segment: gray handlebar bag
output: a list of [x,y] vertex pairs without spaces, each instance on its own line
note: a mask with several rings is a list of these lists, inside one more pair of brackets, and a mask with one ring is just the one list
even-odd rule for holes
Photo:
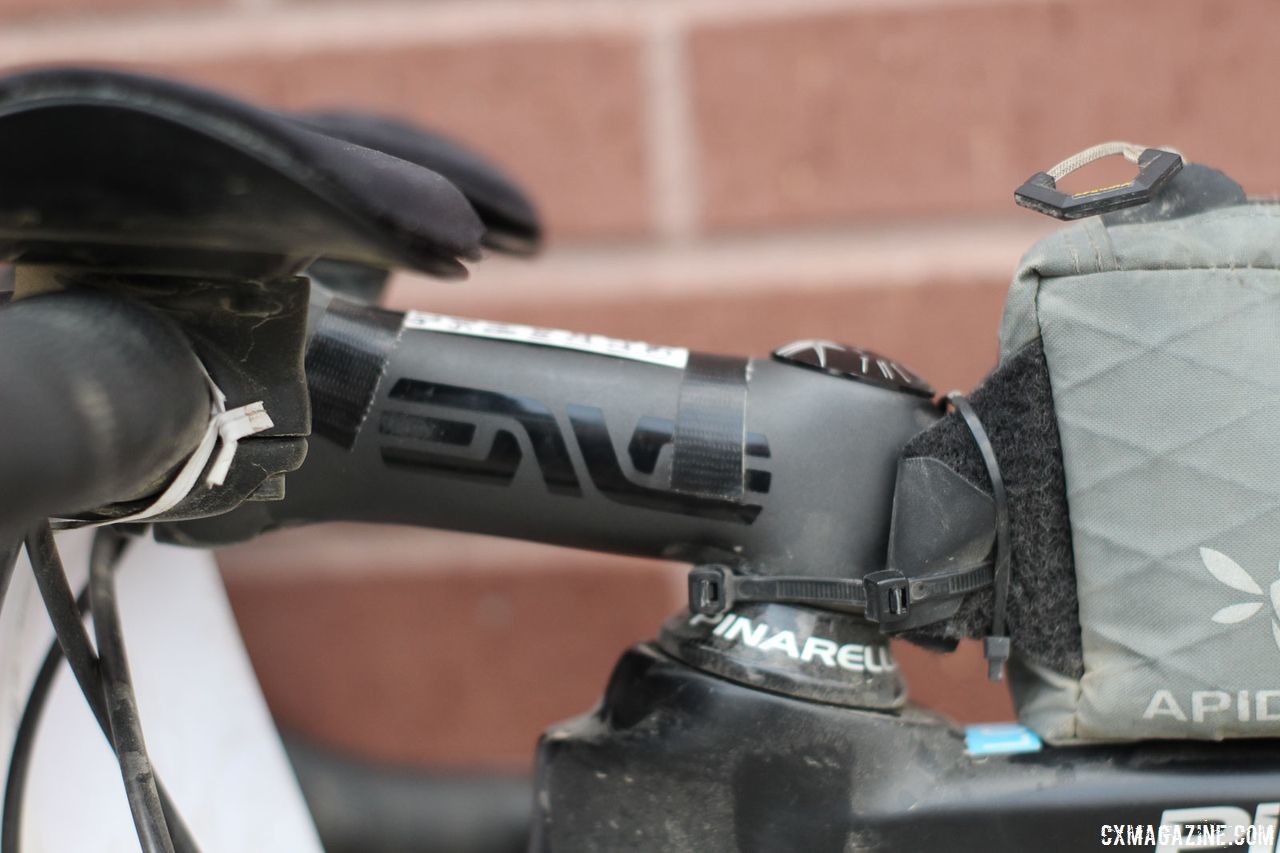
[[[1018,443],[1037,433],[1031,423],[996,423],[991,436],[1002,465],[1007,460],[1014,548],[1009,618],[1015,650],[1009,673],[1020,720],[1054,744],[1165,738],[1280,737],[1280,267],[1280,204],[1247,201],[1236,185],[1205,167],[1188,166],[1165,197],[1142,208],[1074,224],[1041,241],[1024,258],[1009,293],[1000,334],[1001,365],[986,382],[987,415],[1011,392],[999,390],[1018,364],[1029,363],[1046,373],[1060,455],[1062,495],[1044,500],[1048,464],[1018,467]],[[968,603],[937,640],[979,635],[990,609]],[[1045,507],[1063,506],[1069,521],[1069,537],[1049,538]],[[1055,561],[1074,579],[1074,595],[1053,588]],[[938,455],[936,437],[917,441],[917,455]],[[1021,367],[1016,388],[1033,385]]]
[[1095,218],[1057,233],[1038,244],[1024,260],[1011,289],[1001,330],[1002,360],[1039,339],[1044,351],[1060,440],[1076,575],[1083,673],[1077,681],[1030,669],[1016,691],[1021,717],[1051,741],[1152,738],[1280,736],[1280,268],[1280,206],[1247,203],[1163,221],[1114,225]]

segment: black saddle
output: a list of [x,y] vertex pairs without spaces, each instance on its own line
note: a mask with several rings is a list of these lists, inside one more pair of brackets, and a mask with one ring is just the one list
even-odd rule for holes
[[349,113],[288,117],[195,87],[145,76],[105,70],[53,69],[0,78],[0,260],[132,270],[264,275],[295,272],[321,256],[380,268],[407,267],[443,276],[466,275],[461,261],[478,257],[481,245],[515,251],[531,251],[541,237],[536,213],[520,190],[491,165],[453,143],[386,119]]
[[434,171],[446,177],[461,190],[485,225],[484,246],[496,250],[516,254],[530,254],[538,248],[541,238],[541,227],[536,209],[516,184],[493,164],[455,142],[436,134],[387,117],[349,111],[327,111],[294,115],[294,119],[305,127],[333,137],[383,152]]

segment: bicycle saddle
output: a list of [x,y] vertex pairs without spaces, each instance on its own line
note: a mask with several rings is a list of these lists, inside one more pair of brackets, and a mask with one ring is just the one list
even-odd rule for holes
[[381,151],[432,170],[446,177],[462,191],[485,225],[483,244],[490,249],[517,254],[530,254],[537,249],[541,239],[541,227],[536,209],[517,184],[492,164],[458,144],[437,134],[387,117],[350,111],[326,111],[294,115],[294,119],[305,127],[339,139]]
[[[311,129],[296,121],[196,87],[130,73],[84,69],[54,69],[0,77],[0,260],[156,271],[287,274],[322,256],[383,267],[402,266],[443,276],[465,276],[461,260],[477,258],[486,227],[463,193],[446,178],[419,164]],[[465,176],[510,205],[510,198],[477,179],[474,167]],[[507,220],[527,223],[513,214]]]

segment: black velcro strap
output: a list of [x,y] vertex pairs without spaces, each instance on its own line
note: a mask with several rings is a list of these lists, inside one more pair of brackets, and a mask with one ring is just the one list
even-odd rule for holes
[[671,487],[676,493],[741,502],[744,495],[744,457],[747,384],[746,379],[747,359],[691,352],[680,389],[674,430]]

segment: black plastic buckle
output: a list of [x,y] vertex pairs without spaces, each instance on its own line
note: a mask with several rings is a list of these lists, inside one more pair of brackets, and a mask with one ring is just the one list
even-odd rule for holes
[[863,579],[866,596],[865,618],[869,621],[878,623],[883,626],[895,624],[906,620],[910,611],[910,592],[909,579],[897,570],[884,570],[867,574]]
[[691,612],[707,616],[716,616],[724,613],[731,607],[733,600],[731,578],[725,567],[717,565],[697,566],[690,572],[688,578],[688,605]]
[[1138,157],[1138,175],[1129,183],[1070,194],[1057,189],[1055,179],[1047,172],[1039,172],[1028,179],[1015,192],[1015,201],[1019,205],[1061,220],[1074,220],[1143,204],[1151,200],[1167,182],[1183,168],[1183,160],[1179,154],[1159,149],[1147,148]]

